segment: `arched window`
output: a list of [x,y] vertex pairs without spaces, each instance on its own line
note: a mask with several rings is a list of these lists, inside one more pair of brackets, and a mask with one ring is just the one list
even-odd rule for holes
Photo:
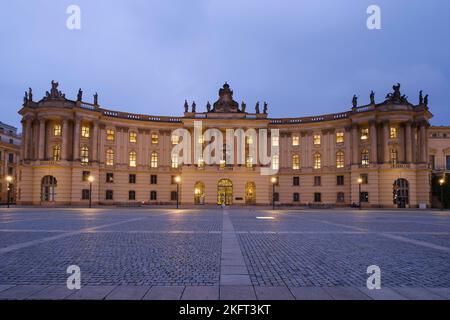
[[345,156],[343,151],[338,151],[336,154],[336,168],[344,168],[345,160]]
[[298,154],[296,154],[292,156],[292,169],[295,170],[299,170],[300,168],[300,158]]
[[112,149],[108,149],[106,153],[106,165],[111,166],[115,165],[114,164],[115,156],[114,150]]
[[60,161],[61,159],[61,146],[57,145],[53,147],[53,161]]
[[398,151],[395,149],[391,149],[390,155],[390,159],[392,164],[397,164],[398,162]]
[[137,165],[137,155],[135,151],[131,151],[129,154],[129,166],[132,167],[136,167]]
[[89,147],[85,146],[84,145],[81,149],[81,161],[84,165],[85,164],[89,163]]
[[363,149],[361,152],[361,165],[364,166],[369,166],[369,151],[367,149]]
[[314,162],[313,160],[313,165],[314,169],[321,169],[321,154],[319,153],[315,153],[313,158]]
[[158,153],[156,152],[152,152],[151,157],[151,168],[157,168],[158,166]]

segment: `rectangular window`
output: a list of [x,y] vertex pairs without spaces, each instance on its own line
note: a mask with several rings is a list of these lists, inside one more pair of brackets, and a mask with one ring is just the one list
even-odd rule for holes
[[246,144],[249,145],[253,144],[253,136],[249,135],[251,136],[246,136]]
[[273,136],[272,139],[272,146],[277,147],[279,146],[279,136]]
[[296,176],[294,177],[293,178],[293,186],[299,186],[300,184],[300,177]]
[[106,133],[107,142],[108,141],[114,141],[115,139],[115,131],[111,129],[108,129]]
[[361,192],[360,195],[360,201],[363,203],[368,203],[369,201],[369,193],[367,192]]
[[82,180],[83,182],[87,182],[89,181],[90,171],[83,171],[82,174]]
[[272,158],[272,169],[274,170],[278,170],[279,168],[279,156],[277,155],[273,155]]
[[247,155],[246,162],[246,167],[248,168],[252,168],[253,166],[253,158],[250,154],[248,157]]
[[151,136],[151,143],[154,144],[158,144],[159,138],[158,134],[156,133],[152,133]]
[[295,135],[293,136],[292,137],[292,146],[299,146],[300,142],[300,137],[296,135]]
[[90,190],[88,189],[83,189],[82,192],[82,200],[89,200],[90,198]]
[[171,201],[176,201],[177,199],[177,192],[175,191],[171,191]]
[[361,174],[360,177],[362,180],[362,184],[368,184],[368,174]]
[[293,155],[292,160],[292,169],[295,170],[299,170],[300,168],[300,156],[298,155]]
[[172,168],[178,168],[178,164],[179,158],[177,154],[173,154],[172,157],[172,162],[171,164]]
[[318,203],[322,201],[321,198],[321,193],[314,193],[314,202],[318,202]]
[[446,170],[450,170],[450,156],[446,156]]
[[343,186],[344,184],[344,176],[340,175],[338,176],[337,177],[337,185],[339,186]]
[[344,143],[344,132],[336,132],[336,142],[337,144],[341,144]]
[[131,184],[135,184],[136,182],[136,174],[129,174],[129,183]]
[[299,193],[293,193],[293,200],[294,202],[298,202],[300,201],[300,197]]
[[132,191],[129,191],[129,200],[132,201],[136,200],[136,192],[134,190],[130,190]]
[[150,182],[150,184],[154,184],[153,185],[157,184],[157,175],[151,175]]
[[13,164],[14,162],[14,154],[10,153],[8,155],[8,163]]
[[106,183],[114,183],[114,174],[112,173],[106,173]]
[[151,168],[157,168],[158,166],[158,153],[154,152],[152,152],[151,157]]
[[106,190],[106,197],[105,195],[106,200],[113,200],[113,190]]
[[54,126],[54,136],[59,136],[57,137],[61,136],[61,125],[57,124],[55,125]]
[[150,194],[150,200],[155,201],[157,200],[157,192],[155,191],[151,191]]
[[313,143],[316,147],[317,146],[321,145],[321,135],[319,134],[315,134],[313,137]]
[[390,127],[390,139],[397,139],[397,128],[395,127]]
[[172,135],[171,138],[171,142],[173,145],[177,145],[179,142],[179,136],[177,135]]
[[361,130],[360,139],[364,141],[369,139],[369,129],[367,128],[362,128]]
[[132,143],[136,143],[137,141],[137,133],[135,132],[130,132],[129,135],[129,142]]
[[81,148],[81,158],[80,156],[82,164],[88,164],[89,162],[89,148],[86,146],[85,146]]
[[321,186],[321,176],[315,176],[314,179],[314,186]]
[[430,161],[429,159],[430,163],[430,167],[433,171],[434,170],[436,169],[435,164],[435,155],[430,155]]
[[89,138],[90,136],[90,127],[88,126],[84,126],[83,124],[82,129],[82,137],[85,138]]
[[114,150],[110,149],[108,149],[106,153],[106,165],[108,166],[112,166],[114,165],[115,155]]

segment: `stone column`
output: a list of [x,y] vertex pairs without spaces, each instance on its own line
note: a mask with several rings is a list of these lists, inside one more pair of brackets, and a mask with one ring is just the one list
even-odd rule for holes
[[360,162],[359,159],[359,134],[358,129],[359,131],[359,126],[356,124],[352,124],[352,164],[357,164]]
[[411,125],[411,130],[412,130],[411,134],[412,144],[412,163],[416,163],[418,161],[417,159],[418,145],[416,137],[417,133],[417,123],[415,122],[414,121]]
[[75,120],[74,130],[73,145],[73,160],[75,161],[79,161],[80,159],[80,137],[81,119],[77,118]]
[[92,160],[93,162],[97,162],[98,160],[98,139],[99,125],[98,121],[95,121],[93,124],[92,143]]
[[383,161],[384,163],[388,163],[390,162],[389,143],[389,137],[390,139],[389,131],[389,127],[390,125],[388,120],[384,120],[386,121],[383,121]]
[[42,118],[40,118],[39,121],[39,140],[38,159],[41,160],[45,160],[45,149],[46,145],[45,141],[46,131],[46,119]]
[[23,160],[26,160],[31,158],[30,151],[31,142],[32,138],[32,120],[31,118],[27,118],[22,122],[24,126],[23,133],[23,142],[22,140],[23,148]]
[[427,163],[428,159],[427,144],[427,126],[426,122],[421,122],[420,125],[419,129],[420,131],[420,162],[423,163]]
[[62,141],[61,159],[64,160],[68,160],[68,150],[69,146],[68,141],[68,133],[69,129],[68,124],[68,119],[64,118],[62,120]]
[[377,139],[377,127],[376,122],[375,120],[371,120],[369,124],[370,124],[370,130],[369,128],[370,134],[371,145],[370,150],[370,163],[375,164],[378,162]]
[[411,121],[409,121],[405,123],[405,157],[406,163],[411,163],[413,158],[412,157],[412,138]]

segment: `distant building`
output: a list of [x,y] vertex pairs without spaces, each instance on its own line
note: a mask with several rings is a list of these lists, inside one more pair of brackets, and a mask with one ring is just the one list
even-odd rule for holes
[[[58,88],[58,83],[52,82],[52,89],[40,101],[33,101],[31,91],[26,96],[20,113],[23,118],[23,140],[19,182],[18,203],[38,205],[86,205],[91,197],[94,204],[174,204],[177,199],[177,185],[175,177],[179,177],[179,200],[184,204],[266,205],[274,201],[282,205],[347,206],[360,203],[365,207],[415,207],[431,205],[431,175],[434,169],[436,174],[450,168],[450,127],[430,127],[429,120],[432,116],[428,107],[428,97],[420,95],[419,104],[412,104],[400,91],[400,84],[396,85],[381,103],[376,103],[374,93],[370,94],[370,104],[359,106],[355,95],[350,110],[334,114],[297,118],[269,118],[267,104],[256,105],[254,111],[233,100],[233,92],[227,83],[220,89],[218,100],[212,105],[208,103],[205,111],[199,111],[196,105],[185,103],[183,116],[152,116],[109,110],[99,106],[98,95],[94,95],[94,103],[84,102],[81,89],[76,100],[69,100]],[[266,140],[279,150],[279,154],[271,154],[270,164],[261,164],[248,152],[257,141],[247,133],[242,143],[245,147],[244,162],[238,164],[236,153],[230,164],[224,158],[231,153],[224,145],[224,157],[219,163],[209,164],[190,153],[191,163],[182,163],[179,157],[171,154],[172,149],[183,139],[173,133],[175,129],[186,129],[193,135],[189,145],[205,148],[208,144],[202,136],[195,138],[193,122],[202,120],[204,130],[217,127],[225,136],[225,129],[279,130],[279,136],[269,136]],[[263,169],[272,169],[275,173],[271,176],[263,175]],[[89,176],[93,177],[91,194]],[[315,106],[303,106],[313,111]],[[301,101],[296,103],[296,107],[302,107]]]
[[[17,128],[7,124],[0,122],[0,203],[7,202],[8,190],[8,184],[10,188],[10,201],[15,203],[17,191],[15,186],[18,179],[17,174],[17,167],[19,160],[21,141],[21,137],[17,132]],[[12,179],[9,184],[7,179],[9,175]]]

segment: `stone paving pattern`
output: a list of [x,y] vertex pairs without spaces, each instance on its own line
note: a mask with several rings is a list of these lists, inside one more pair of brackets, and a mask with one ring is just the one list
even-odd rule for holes
[[[431,211],[345,210],[280,210],[232,208],[219,209],[103,208],[85,209],[1,208],[0,213],[0,299],[185,299],[189,300],[226,299],[242,300],[309,299],[450,299],[450,212]],[[367,266],[379,265],[382,273],[382,290],[365,290]],[[77,265],[81,268],[82,290],[69,291],[65,285],[68,275],[65,271],[69,265]]]

